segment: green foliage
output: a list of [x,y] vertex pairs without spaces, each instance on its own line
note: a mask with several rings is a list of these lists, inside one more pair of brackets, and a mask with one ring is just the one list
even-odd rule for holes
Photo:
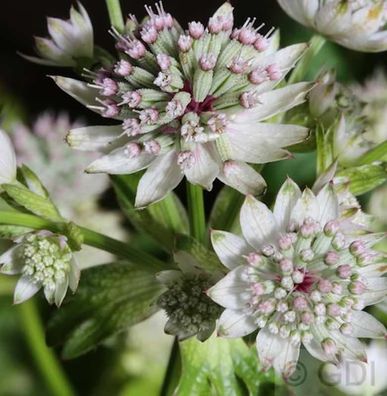
[[76,294],[65,301],[61,309],[56,312],[48,323],[47,332],[47,340],[50,345],[64,344],[62,354],[64,358],[74,358],[89,351],[114,334],[120,332],[152,315],[157,309],[155,302],[162,291],[162,287],[157,281],[153,273],[141,270],[138,264],[123,262],[118,262],[85,270],[82,274],[82,281]]
[[126,176],[113,176],[111,177],[118,201],[125,215],[135,228],[146,233],[164,248],[169,251],[173,250],[175,237],[176,233],[188,234],[188,218],[184,207],[179,199],[174,193],[170,193],[166,198],[161,201],[149,206],[148,208],[139,210],[134,207],[136,187],[139,179],[139,175],[128,175]]
[[251,349],[246,345],[242,339],[225,339],[213,337],[202,343],[195,339],[191,339],[180,343],[182,364],[182,376],[175,394],[181,396],[206,396],[210,395],[219,396],[228,396],[257,395],[257,392],[262,382],[270,380],[270,375],[260,371],[255,349]]

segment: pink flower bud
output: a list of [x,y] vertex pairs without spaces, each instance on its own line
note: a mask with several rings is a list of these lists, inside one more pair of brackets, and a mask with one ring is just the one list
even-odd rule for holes
[[131,64],[128,62],[124,60],[121,60],[115,64],[114,68],[114,72],[118,75],[124,77],[125,77],[129,76],[132,72],[133,68]]
[[141,154],[141,146],[137,143],[129,143],[125,148],[124,153],[130,158],[134,158]]
[[191,22],[188,24],[188,28],[190,36],[195,39],[200,39],[204,32],[204,27],[202,23],[198,22]]

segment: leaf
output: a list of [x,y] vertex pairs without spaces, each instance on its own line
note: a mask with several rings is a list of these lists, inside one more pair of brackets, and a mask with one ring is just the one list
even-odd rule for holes
[[49,199],[49,193],[41,182],[37,175],[29,168],[25,165],[22,165],[19,169],[20,172],[25,182],[25,183],[30,191],[43,197]]
[[180,396],[189,396],[193,395],[202,396],[212,395],[223,396],[237,396],[246,394],[253,395],[258,395],[261,383],[267,381],[268,374],[260,372],[258,361],[255,349],[250,349],[242,339],[226,339],[213,336],[204,343],[199,342],[195,339],[190,339],[180,343],[180,347],[182,363],[182,375],[178,386],[174,394]]
[[170,193],[165,199],[152,205],[145,209],[139,210],[134,207],[135,193],[139,177],[138,175],[127,175],[125,176],[112,176],[113,185],[120,205],[127,218],[138,230],[143,231],[153,238],[162,247],[169,251],[173,250],[175,237],[176,233],[188,234],[188,218],[185,209],[178,198],[174,193]]
[[21,185],[7,184],[3,184],[2,187],[6,193],[16,204],[21,206],[31,212],[46,219],[54,221],[59,221],[63,220],[61,216],[55,206],[51,201],[51,200],[28,190],[27,188]]
[[218,195],[212,209],[210,217],[210,227],[214,229],[226,230],[229,231],[233,229],[236,223],[238,223],[238,217],[240,209],[244,201],[244,196],[237,191],[231,188],[232,187],[224,186]]
[[376,161],[387,161],[387,141],[385,141],[363,155],[358,159],[357,164],[362,165],[369,164]]
[[361,195],[372,190],[378,186],[384,183],[387,179],[387,171],[386,164],[373,164],[369,165],[364,165],[356,167],[348,168],[341,171],[337,174],[338,178],[338,182],[348,182],[350,190],[354,195]]
[[135,324],[145,319],[157,311],[156,301],[163,289],[156,279],[153,273],[139,269],[138,265],[126,262],[117,262],[96,267],[83,271],[80,286],[76,294],[68,299],[60,310],[56,312],[48,323],[47,332],[47,342],[52,345],[64,344],[62,353],[64,358],[74,358],[87,352],[112,335],[122,331]]
[[221,264],[216,254],[212,251],[208,250],[205,246],[201,244],[195,239],[191,237],[184,235],[178,235],[176,239],[176,251],[175,256],[182,252],[186,252],[195,259],[196,264],[200,266],[201,269],[211,274],[218,272],[222,273],[225,271],[225,267]]

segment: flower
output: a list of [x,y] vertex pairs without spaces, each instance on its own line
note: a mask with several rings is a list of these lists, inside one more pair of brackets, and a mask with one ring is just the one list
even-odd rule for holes
[[205,293],[214,283],[214,275],[211,276],[200,268],[191,255],[184,252],[176,252],[175,259],[179,266],[179,270],[169,270],[160,272],[157,277],[160,282],[165,285],[167,289],[159,298],[157,303],[160,308],[164,309],[168,317],[164,330],[166,334],[175,335],[182,341],[183,340],[196,335],[200,341],[204,341],[209,338],[215,329],[215,322],[223,309],[211,300]]
[[54,114],[46,112],[39,115],[31,127],[20,122],[12,124],[8,129],[10,137],[15,148],[18,164],[26,163],[38,174],[53,200],[57,203],[62,213],[67,217],[80,216],[81,208],[97,200],[100,194],[108,188],[108,177],[101,175],[93,178],[85,174],[83,170],[89,161],[95,159],[95,155],[89,154],[82,157],[74,155],[74,152],[62,143],[68,131],[73,128],[81,128],[83,124],[77,121],[72,122],[67,113]]
[[385,73],[382,69],[378,69],[363,85],[358,85],[350,86],[356,96],[364,105],[362,113],[366,118],[367,128],[366,139],[376,145],[385,142],[387,138],[387,77]]
[[88,14],[83,6],[78,1],[78,11],[72,6],[70,10],[70,19],[66,21],[58,18],[47,18],[47,22],[50,38],[39,37],[35,37],[36,52],[40,57],[21,55],[25,58],[35,63],[51,66],[70,67],[75,67],[79,64],[93,58],[94,50],[93,28]]
[[244,193],[260,194],[266,185],[260,174],[246,163],[263,163],[289,158],[289,152],[283,148],[305,140],[309,131],[302,126],[265,123],[264,121],[303,102],[312,84],[300,83],[273,90],[304,53],[306,46],[300,43],[277,51],[277,34],[257,32],[261,29],[253,27],[254,21],[249,19],[241,28],[233,28],[232,6],[227,2],[210,18],[206,27],[199,22],[191,22],[185,32],[160,3],[156,5],[156,12],[147,6],[148,17],[139,25],[133,16],[131,23],[136,26],[136,30],[120,34],[113,30],[120,58],[111,68],[90,73],[91,84],[61,77],[54,78],[59,87],[105,117],[122,120],[122,126],[85,128],[71,131],[67,139],[70,146],[82,150],[100,151],[106,154],[86,168],[91,173],[129,174],[147,169],[139,183],[136,200],[136,207],[143,207],[162,198],[179,184],[185,175],[189,181],[210,190],[216,178]]
[[347,48],[364,52],[381,52],[387,50],[387,31],[385,27],[387,20],[387,2],[384,0],[277,0],[284,11],[291,17],[303,25],[313,29],[331,40]]
[[349,395],[368,395],[373,396],[380,395],[387,387],[387,378],[385,374],[385,370],[387,363],[387,351],[385,341],[372,341],[367,347],[368,363],[352,361],[347,361],[342,363],[338,366],[328,365],[324,367],[322,374],[329,384],[335,385],[343,392]]
[[15,152],[10,139],[8,135],[2,130],[0,130],[0,184],[11,183],[16,179],[16,175],[17,169]]
[[21,277],[17,283],[14,295],[14,303],[17,304],[24,302],[43,288],[46,299],[50,304],[54,303],[60,307],[69,286],[74,293],[77,288],[79,280],[80,274],[78,267],[72,252],[67,243],[67,238],[61,235],[54,234],[45,230],[34,233],[30,233],[22,237],[17,244],[0,256],[0,273],[11,275],[21,274]]
[[265,368],[273,367],[287,377],[292,374],[297,362],[301,343],[316,359],[336,363],[348,359],[365,361],[365,347],[356,337],[383,338],[386,334],[385,327],[372,316],[361,310],[366,306],[380,302],[387,295],[387,277],[381,277],[387,270],[383,255],[370,248],[381,238],[380,234],[366,233],[350,222],[348,218],[341,218],[338,198],[331,184],[327,184],[315,195],[309,188],[302,192],[290,178],[283,185],[278,195],[272,213],[267,206],[248,195],[241,209],[240,220],[243,238],[224,231],[212,231],[213,246],[220,259],[230,272],[208,291],[208,295],[216,302],[226,308],[219,320],[217,326],[219,336],[240,337],[259,329],[256,342],[260,360]]

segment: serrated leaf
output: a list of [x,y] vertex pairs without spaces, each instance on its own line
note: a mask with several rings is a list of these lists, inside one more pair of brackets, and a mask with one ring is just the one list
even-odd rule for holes
[[369,164],[376,161],[382,161],[386,162],[387,160],[387,141],[385,141],[363,155],[358,159],[357,164],[362,165]]
[[233,189],[227,186],[224,186],[218,195],[212,209],[210,217],[210,227],[214,229],[226,230],[231,231],[239,220],[238,218],[239,212],[244,200],[245,196]]
[[49,198],[49,193],[41,182],[37,175],[29,168],[25,165],[22,165],[19,169],[20,172],[26,184],[30,191],[43,197],[48,198]]
[[182,363],[182,375],[178,386],[174,394],[180,396],[189,396],[194,395],[203,396],[207,395],[226,396],[237,396],[246,394],[246,390],[248,395],[257,395],[260,385],[263,381],[267,381],[268,374],[262,373],[259,367],[255,349],[251,349],[246,345],[242,339],[224,339],[213,336],[204,343],[199,342],[195,339],[191,339],[180,343],[180,347]]
[[386,164],[373,164],[369,165],[364,165],[356,167],[348,168],[341,171],[337,174],[339,183],[341,179],[344,182],[348,182],[350,190],[354,195],[361,195],[370,191],[382,184],[387,180],[387,169]]
[[54,221],[59,221],[63,220],[61,216],[56,208],[52,202],[48,199],[28,190],[26,187],[12,184],[3,184],[2,186],[7,195],[18,205],[19,205],[31,212],[46,219]]
[[187,253],[196,259],[197,265],[199,265],[201,269],[211,274],[215,272],[223,273],[225,271],[225,267],[221,264],[216,254],[212,251],[208,250],[205,246],[201,244],[195,239],[191,237],[184,235],[178,235],[176,239],[176,247],[175,247],[177,254],[182,251]]
[[32,231],[32,229],[26,227],[9,225],[0,225],[0,238],[9,239],[17,238],[18,237]]
[[118,262],[88,269],[82,272],[82,280],[76,294],[66,300],[61,309],[54,314],[48,324],[47,331],[47,342],[51,345],[64,344],[62,353],[65,358],[74,358],[87,352],[96,347],[99,343],[116,333],[120,332],[152,315],[158,309],[155,303],[158,297],[162,293],[163,289],[152,272],[140,270],[138,265],[126,262]]
[[185,209],[178,198],[174,193],[170,193],[165,199],[150,206],[145,209],[139,210],[134,207],[135,193],[139,177],[138,175],[129,175],[125,176],[113,176],[112,180],[119,204],[128,219],[138,230],[143,231],[153,238],[162,247],[170,252],[174,248],[175,233],[188,233],[188,218]]

